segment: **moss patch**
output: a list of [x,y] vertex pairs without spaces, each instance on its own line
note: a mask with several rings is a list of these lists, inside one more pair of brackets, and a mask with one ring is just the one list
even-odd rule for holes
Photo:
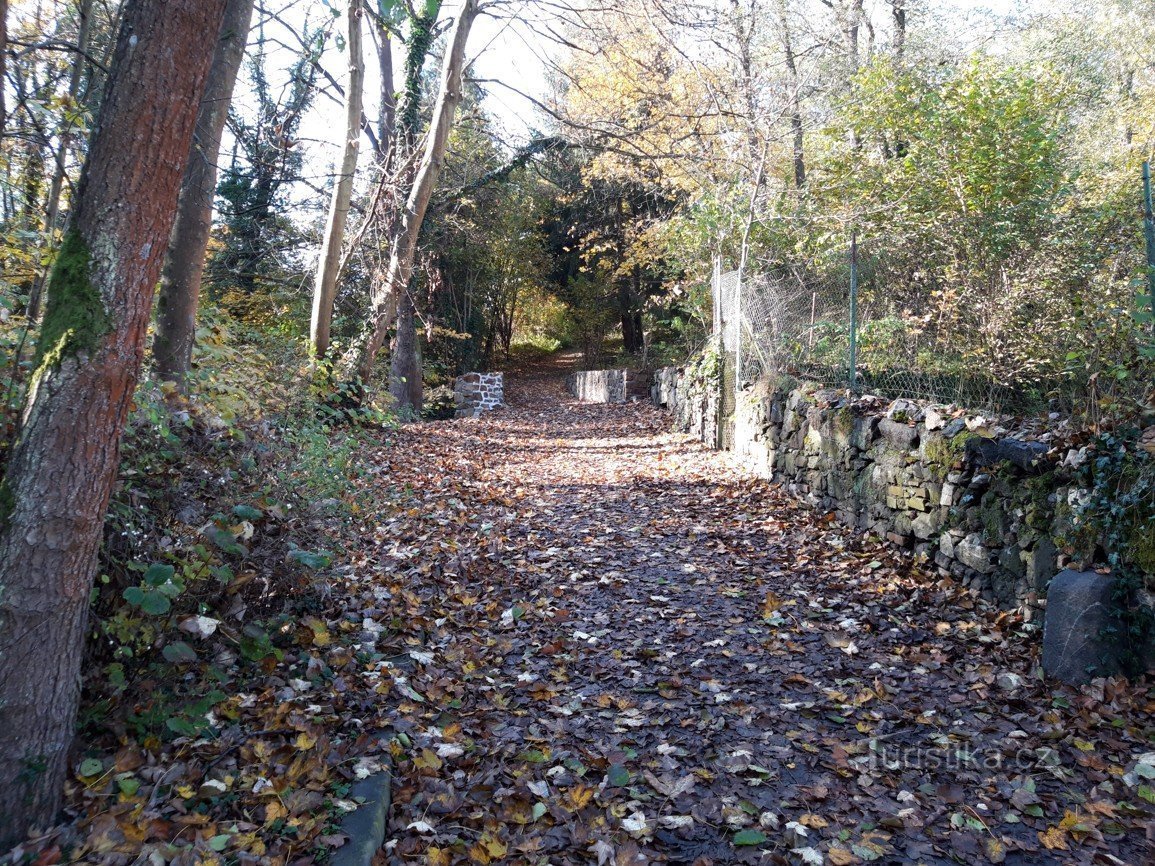
[[46,367],[57,367],[63,359],[81,352],[93,352],[97,347],[100,340],[111,328],[109,317],[99,293],[90,281],[90,250],[78,231],[73,228],[65,235],[51,274],[47,289],[48,297],[45,316],[39,335],[33,367],[39,372]]
[[6,528],[15,510],[16,502],[15,496],[7,479],[0,480],[0,529]]

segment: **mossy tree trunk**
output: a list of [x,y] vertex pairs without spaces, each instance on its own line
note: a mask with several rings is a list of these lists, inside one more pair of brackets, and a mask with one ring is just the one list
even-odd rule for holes
[[79,673],[90,594],[108,501],[116,476],[120,438],[138,377],[153,294],[175,210],[200,100],[227,0],[128,0],[115,54],[114,67],[78,189],[70,224],[49,284],[48,302],[20,434],[14,444],[0,491],[0,848],[17,840],[32,826],[50,824],[60,803],[79,697]]
[[153,352],[157,373],[161,380],[174,382],[179,393],[186,393],[195,337],[196,319],[210,233],[221,141],[235,85],[246,46],[255,4],[254,0],[228,0],[203,99],[200,106],[181,190],[177,216],[164,261],[158,299],[157,324]]
[[[6,81],[7,22],[8,0],[0,0],[0,82]],[[4,87],[0,87],[0,134],[4,131],[7,117]]]

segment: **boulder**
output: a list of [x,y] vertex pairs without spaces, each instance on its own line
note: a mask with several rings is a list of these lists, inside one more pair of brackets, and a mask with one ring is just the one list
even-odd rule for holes
[[1082,684],[1095,677],[1114,675],[1120,671],[1119,647],[1112,635],[1117,635],[1119,630],[1111,599],[1114,583],[1113,577],[1092,572],[1065,570],[1053,578],[1048,589],[1042,655],[1044,673],[1071,685]]

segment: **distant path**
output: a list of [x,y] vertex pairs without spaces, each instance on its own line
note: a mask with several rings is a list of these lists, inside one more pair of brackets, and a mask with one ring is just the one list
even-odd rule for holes
[[1152,723],[1142,694],[1084,698],[1031,683],[1033,640],[1018,637],[1019,621],[912,567],[908,557],[866,541],[734,469],[726,457],[667,431],[670,419],[647,405],[576,405],[563,390],[569,359],[554,358],[512,373],[507,386],[509,408],[476,421],[441,422],[409,429],[366,459],[382,497],[402,495],[400,506],[381,505],[364,527],[371,540],[354,587],[393,624],[379,644],[399,660],[379,702],[386,722],[409,739],[399,760],[392,828],[397,862],[676,863],[1152,863],[1139,815],[1117,809],[1120,800],[1146,807],[1117,777],[1133,755],[1147,751],[1141,723]]

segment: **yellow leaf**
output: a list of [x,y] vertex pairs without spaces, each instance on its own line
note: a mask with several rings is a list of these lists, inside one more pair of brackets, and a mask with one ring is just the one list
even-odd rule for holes
[[490,856],[495,859],[503,858],[507,852],[507,845],[499,839],[488,834],[484,834],[481,840]]
[[845,848],[834,847],[827,852],[829,859],[834,866],[850,866],[856,862],[856,856]]
[[1048,850],[1069,850],[1066,839],[1066,833],[1059,827],[1051,827],[1047,831],[1037,833],[1039,840]]
[[414,759],[414,766],[420,769],[431,769],[435,771],[440,769],[444,762],[431,750],[426,747],[421,754]]
[[281,801],[277,800],[270,800],[265,807],[265,823],[270,824],[278,819],[285,818],[288,813],[287,809]]
[[829,826],[829,822],[820,816],[812,813],[808,813],[801,816],[798,822],[809,828],[816,829],[820,829]]
[[295,742],[295,747],[299,750],[306,751],[312,748],[316,745],[316,739],[305,732],[300,733]]
[[768,591],[765,598],[763,608],[763,618],[770,619],[773,615],[782,605],[781,599],[773,591]]
[[1080,750],[1084,752],[1091,752],[1095,751],[1095,747],[1093,743],[1076,737],[1073,741],[1074,745]]
[[985,847],[987,856],[991,863],[1000,864],[1004,862],[1006,858],[1006,846],[1001,840],[989,837],[985,841]]
[[426,863],[430,866],[449,866],[450,862],[450,858],[448,850],[433,845],[426,852]]
[[592,799],[594,794],[594,789],[589,787],[578,784],[571,788],[567,792],[566,799],[569,805],[570,811],[578,811],[588,805]]

